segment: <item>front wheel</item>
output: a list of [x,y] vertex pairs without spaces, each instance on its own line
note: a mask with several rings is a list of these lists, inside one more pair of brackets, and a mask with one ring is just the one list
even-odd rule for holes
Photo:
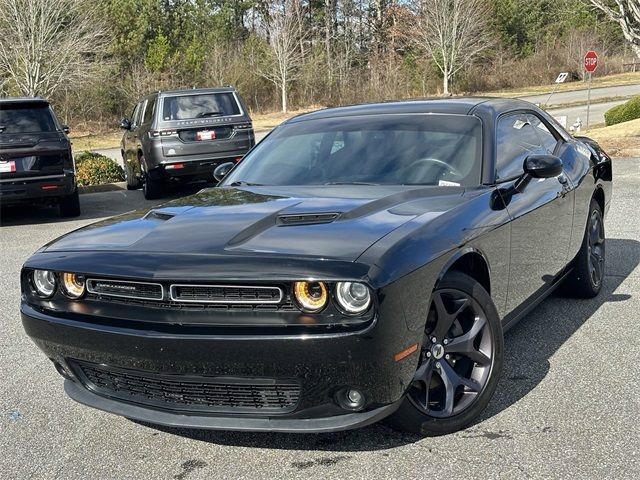
[[391,426],[401,430],[428,436],[441,435],[454,432],[466,427],[478,417],[488,404],[495,391],[503,364],[504,342],[501,321],[490,296],[480,283],[463,273],[454,271],[446,274],[432,294],[432,301],[426,324],[419,362],[413,381],[400,408],[388,419]]

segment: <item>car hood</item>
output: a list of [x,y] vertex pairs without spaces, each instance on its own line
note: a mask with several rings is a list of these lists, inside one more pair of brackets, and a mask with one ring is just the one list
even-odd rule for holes
[[46,252],[79,251],[119,251],[153,253],[232,255],[283,255],[305,257],[315,257],[353,261],[371,245],[403,224],[420,215],[425,216],[425,221],[442,215],[463,201],[463,187],[355,186],[323,186],[319,187],[226,187],[205,189],[194,195],[173,201],[159,207],[131,212],[81,228],[52,242],[45,247]]

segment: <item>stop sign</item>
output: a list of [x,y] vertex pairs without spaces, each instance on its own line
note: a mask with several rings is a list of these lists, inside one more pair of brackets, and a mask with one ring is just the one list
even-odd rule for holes
[[589,51],[585,54],[584,59],[584,67],[587,72],[593,72],[596,70],[598,57],[595,51]]

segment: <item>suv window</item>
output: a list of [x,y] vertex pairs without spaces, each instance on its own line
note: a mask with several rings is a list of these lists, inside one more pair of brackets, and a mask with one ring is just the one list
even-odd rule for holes
[[139,126],[141,124],[142,116],[146,102],[146,100],[142,100],[138,105],[136,113],[133,122],[135,126]]
[[545,148],[541,144],[540,138],[536,132],[537,128],[532,125],[528,115],[520,114],[510,114],[499,118],[496,138],[497,143],[496,154],[496,170],[498,179],[506,179],[523,173],[523,164],[525,159],[528,155],[538,153],[547,153]]
[[163,101],[162,120],[166,121],[192,119],[210,117],[233,115],[238,115],[242,112],[234,94],[230,92],[223,92],[221,93],[210,93],[165,97]]
[[36,106],[27,104],[23,105],[19,105],[1,106],[0,111],[0,133],[27,133],[50,132],[57,130],[56,124],[50,109],[47,105],[40,105]]
[[144,113],[143,124],[147,124],[148,123],[152,120],[154,112],[155,112],[156,100],[157,97],[153,96],[150,100],[147,101],[145,111]]

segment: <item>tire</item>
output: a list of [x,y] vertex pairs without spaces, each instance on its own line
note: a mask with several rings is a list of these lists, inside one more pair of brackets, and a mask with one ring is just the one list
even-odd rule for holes
[[126,186],[127,190],[136,190],[141,187],[141,183],[139,179],[132,173],[130,167],[126,161],[124,161],[124,169],[126,182]]
[[158,199],[161,195],[161,190],[162,184],[158,181],[152,179],[145,174],[143,178],[142,186],[144,197],[145,199],[149,200]]
[[[387,421],[392,428],[425,436],[436,436],[451,433],[464,428],[473,422],[487,406],[496,389],[504,361],[504,341],[501,321],[491,297],[480,283],[464,273],[453,271],[446,274],[432,294],[432,301],[425,329],[425,334],[415,378],[400,407]],[[443,308],[445,313],[438,314]]]
[[586,228],[581,248],[573,262],[573,269],[565,281],[563,287],[564,293],[581,298],[593,298],[600,293],[604,279],[605,265],[605,227],[602,209],[596,200],[592,199],[590,205]]
[[76,217],[80,215],[81,211],[80,209],[79,194],[77,187],[76,186],[75,192],[70,195],[60,198],[59,203],[59,211],[61,217]]

